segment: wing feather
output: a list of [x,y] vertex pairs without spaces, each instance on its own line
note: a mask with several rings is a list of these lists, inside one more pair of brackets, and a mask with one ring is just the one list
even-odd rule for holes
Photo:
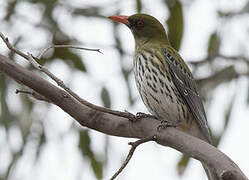
[[[176,51],[174,49],[170,49],[170,51],[167,51],[168,48],[163,48],[162,51],[164,58],[165,59],[172,78],[172,80],[177,89],[182,97],[184,101],[195,118],[197,123],[201,129],[201,130],[203,134],[206,138],[209,143],[211,143],[211,139],[208,127],[207,122],[206,114],[204,109],[203,104],[197,90],[196,84],[189,69],[184,69],[182,68],[187,68],[179,65],[174,58],[173,53],[178,55]],[[183,61],[179,55],[180,61]]]

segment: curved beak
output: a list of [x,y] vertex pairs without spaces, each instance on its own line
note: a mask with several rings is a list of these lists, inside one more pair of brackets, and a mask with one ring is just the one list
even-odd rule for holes
[[111,16],[107,17],[114,21],[117,22],[122,23],[128,26],[130,25],[130,22],[128,20],[128,16],[124,16],[122,15],[120,16]]

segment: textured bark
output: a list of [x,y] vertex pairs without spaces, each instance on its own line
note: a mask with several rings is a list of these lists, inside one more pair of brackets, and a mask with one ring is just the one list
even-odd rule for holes
[[223,153],[216,148],[201,140],[186,134],[174,128],[168,128],[165,130],[157,131],[157,126],[161,123],[155,119],[149,118],[145,118],[135,122],[132,122],[125,118],[110,114],[94,110],[82,104],[66,92],[50,83],[36,74],[24,68],[8,58],[0,54],[0,71],[12,78],[19,83],[23,84],[46,98],[59,107],[75,119],[79,123],[83,126],[90,128],[109,135],[124,137],[137,138],[141,139],[155,134],[157,138],[157,143],[162,145],[171,147],[205,163],[206,164],[216,170],[217,173],[221,179],[246,180],[248,179],[233,161]]

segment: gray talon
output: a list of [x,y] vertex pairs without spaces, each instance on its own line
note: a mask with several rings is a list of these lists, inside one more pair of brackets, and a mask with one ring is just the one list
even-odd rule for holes
[[140,120],[138,119],[149,118],[153,118],[157,119],[157,117],[153,115],[140,112],[139,111],[136,115],[136,119]]
[[157,130],[164,129],[169,128],[167,127],[172,127],[176,128],[180,122],[179,120],[176,122],[172,122],[164,120],[160,122],[162,123],[157,127]]
[[128,119],[133,122],[134,122],[141,119],[146,118],[152,118],[157,119],[157,117],[153,115],[140,112],[136,113],[136,115],[134,115],[131,113],[125,110],[125,111],[128,115]]

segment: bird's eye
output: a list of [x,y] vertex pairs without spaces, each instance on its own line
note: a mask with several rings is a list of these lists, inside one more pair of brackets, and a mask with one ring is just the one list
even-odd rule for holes
[[137,21],[136,25],[139,27],[143,27],[144,25],[144,21],[140,20],[138,21]]

